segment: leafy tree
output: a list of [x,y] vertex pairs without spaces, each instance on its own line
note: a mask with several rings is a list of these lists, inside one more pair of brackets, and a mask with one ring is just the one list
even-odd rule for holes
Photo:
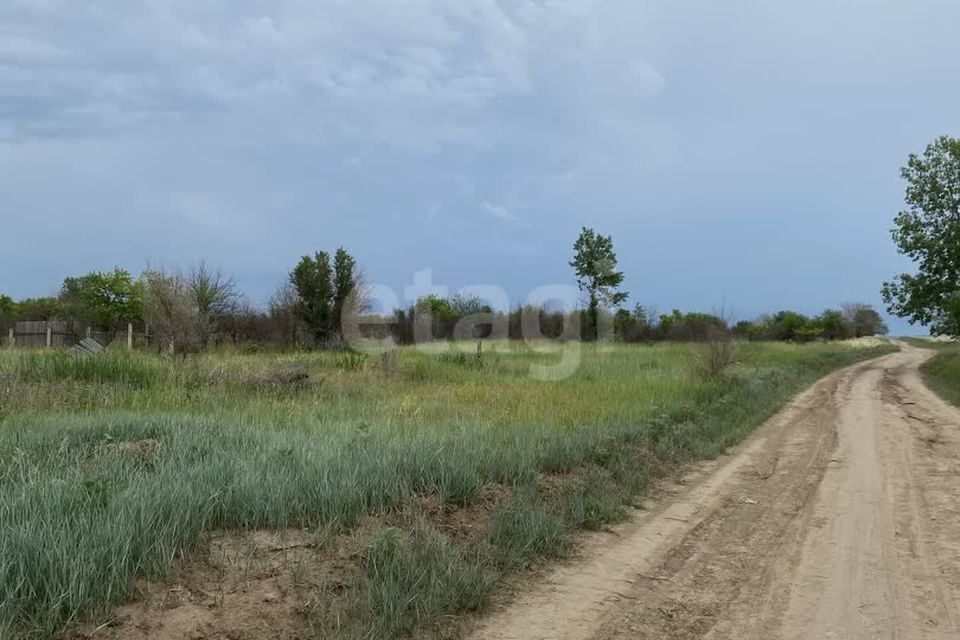
[[0,317],[11,316],[16,312],[16,302],[9,295],[0,294]]
[[733,336],[737,338],[754,341],[763,339],[764,335],[764,327],[762,323],[758,322],[754,322],[747,320],[741,320],[736,323],[732,330]]
[[851,336],[851,325],[843,312],[835,309],[826,309],[815,321],[822,331],[821,336],[828,340],[838,340],[845,339]]
[[872,306],[865,304],[858,303],[852,304],[844,305],[844,315],[850,327],[850,332],[853,337],[863,337],[879,335],[884,335],[888,333],[888,328],[879,313]]
[[660,315],[659,326],[660,332],[664,339],[686,341],[694,340],[699,341],[708,340],[727,333],[728,329],[725,321],[718,316],[699,312],[692,312],[684,313],[675,308],[671,314]]
[[905,201],[909,209],[896,216],[892,237],[899,251],[916,262],[917,272],[913,274],[902,274],[883,285],[882,294],[890,312],[913,323],[929,324],[932,334],[960,336],[960,140],[944,136],[928,146],[921,156],[911,154],[901,174],[907,185]]
[[614,327],[614,333],[617,338],[625,342],[635,342],[653,339],[653,323],[654,313],[638,303],[632,312],[626,309],[621,308],[614,315],[613,321]]
[[434,294],[430,294],[419,298],[411,311],[411,315],[420,328],[416,333],[415,338],[419,340],[451,337],[455,326],[460,317],[456,308],[451,300]]
[[23,299],[16,303],[14,309],[16,317],[23,320],[49,320],[57,318],[63,315],[63,306],[57,298],[51,297],[43,297],[41,298],[31,298]]
[[338,335],[342,334],[342,323],[345,310],[349,313],[354,310],[350,308],[350,297],[355,292],[358,282],[358,277],[355,259],[342,247],[336,251],[334,258],[333,274],[332,320],[333,324],[332,330]]
[[333,272],[328,252],[319,251],[314,257],[304,256],[291,273],[290,280],[297,293],[298,299],[297,314],[313,333],[316,341],[321,344],[327,343],[333,336]]
[[814,324],[806,315],[791,311],[782,311],[764,319],[764,332],[766,338],[781,341],[802,341],[809,340],[818,336],[822,329]]
[[104,330],[112,330],[124,324],[138,320],[141,316],[143,303],[141,285],[125,270],[117,268],[109,272],[94,271],[82,276],[66,278],[60,292],[60,301],[76,319],[83,320]]
[[588,295],[587,325],[585,335],[589,338],[597,338],[598,316],[601,307],[606,308],[619,305],[628,298],[629,293],[617,291],[624,280],[624,273],[616,271],[617,261],[611,237],[598,234],[592,229],[584,227],[574,245],[574,256],[569,264],[575,271],[579,288]]

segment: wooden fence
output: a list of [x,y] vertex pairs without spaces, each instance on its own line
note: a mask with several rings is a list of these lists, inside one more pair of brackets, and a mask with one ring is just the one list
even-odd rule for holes
[[135,336],[132,325],[128,325],[126,329],[112,332],[94,331],[90,327],[80,328],[73,322],[62,320],[55,321],[17,321],[13,327],[8,328],[5,338],[6,347],[43,348],[65,348],[73,346],[85,338],[93,338],[103,345],[107,346],[115,343],[124,344],[129,348],[133,348]]

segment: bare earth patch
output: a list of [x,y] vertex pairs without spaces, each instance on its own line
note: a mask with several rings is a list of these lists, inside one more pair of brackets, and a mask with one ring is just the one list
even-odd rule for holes
[[443,504],[437,496],[424,496],[383,518],[368,517],[350,531],[328,537],[309,530],[289,529],[278,531],[259,530],[246,533],[221,531],[212,533],[207,557],[182,560],[163,582],[138,582],[138,601],[118,608],[110,621],[97,627],[88,625],[75,632],[74,638],[105,640],[297,640],[316,637],[309,627],[309,616],[320,588],[333,595],[352,589],[351,577],[374,537],[388,527],[410,528],[424,520],[460,545],[469,546],[484,540],[495,503],[508,492],[506,488],[492,485],[485,488],[478,500],[466,508]]
[[256,531],[248,533],[218,532],[212,535],[207,559],[183,561],[162,584],[142,582],[137,586],[143,597],[139,601],[119,608],[111,622],[98,628],[86,628],[77,632],[77,637],[110,640],[249,640],[258,639],[295,640],[312,637],[308,627],[308,617],[318,585],[335,587],[353,565],[381,524],[370,518],[348,533],[327,540],[313,532],[295,529],[279,531]]

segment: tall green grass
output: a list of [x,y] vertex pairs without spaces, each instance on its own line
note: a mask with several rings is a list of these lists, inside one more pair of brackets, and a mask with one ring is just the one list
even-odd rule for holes
[[922,373],[928,386],[944,399],[955,405],[960,406],[960,344],[954,343],[933,343],[938,350],[937,354],[922,367]]
[[[370,361],[360,368],[328,354],[280,356],[217,354],[177,362],[143,354],[116,354],[75,362],[53,352],[0,353],[0,488],[0,629],[2,637],[52,637],[81,619],[106,615],[112,605],[131,598],[134,576],[163,577],[178,557],[200,550],[212,530],[296,527],[348,529],[363,515],[384,515],[424,495],[436,495],[449,505],[472,505],[492,483],[507,489],[482,540],[465,547],[424,525],[378,538],[365,556],[348,595],[325,594],[314,620],[318,637],[391,638],[464,610],[481,607],[497,578],[539,558],[565,552],[572,529],[602,527],[623,517],[634,496],[658,477],[686,461],[714,456],[744,436],[796,391],[829,370],[884,351],[832,345],[743,344],[739,362],[723,376],[700,375],[696,345],[587,347],[581,368],[568,381],[540,382],[527,377],[529,365],[549,357],[519,349],[487,355],[482,365],[405,350],[390,372]],[[271,383],[272,374],[292,368],[309,372],[309,383],[290,387]],[[145,454],[122,444],[149,441]],[[560,478],[553,491],[542,483],[547,476]]]
[[169,370],[160,359],[139,353],[115,350],[98,357],[72,358],[64,351],[13,351],[0,358],[0,374],[14,377],[21,381],[51,383],[67,381],[121,385],[139,388],[151,387],[161,383]]

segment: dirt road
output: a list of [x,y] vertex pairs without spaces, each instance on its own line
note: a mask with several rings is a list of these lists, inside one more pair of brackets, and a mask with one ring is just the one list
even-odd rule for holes
[[584,558],[551,573],[540,585],[485,621],[472,640],[690,639],[824,640],[960,638],[960,414],[923,387],[916,369],[933,353],[903,345],[903,351],[842,370],[816,383],[727,457],[694,470],[656,504],[611,535],[601,533],[587,541]]

